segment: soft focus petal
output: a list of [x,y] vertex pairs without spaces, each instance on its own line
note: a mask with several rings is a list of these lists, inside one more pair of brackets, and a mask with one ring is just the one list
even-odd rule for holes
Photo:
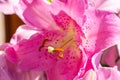
[[89,4],[89,6],[94,7],[97,9],[111,12],[118,13],[120,10],[120,4],[119,6],[120,2],[119,0],[114,1],[116,0],[88,0]]
[[6,66],[5,53],[1,51],[0,52],[0,79],[3,80],[10,80],[10,75],[9,77],[8,71],[6,67],[7,65]]
[[111,46],[115,45],[115,44],[119,43],[120,39],[119,39],[120,37],[118,37],[119,35],[117,34],[120,34],[120,18],[118,17],[114,14],[107,12],[101,11],[95,10],[97,11],[91,10],[89,12],[89,9],[86,13],[85,20],[86,21],[84,25],[82,26],[84,26],[83,30],[86,36],[87,40],[85,43],[82,44],[85,46],[85,50],[91,54],[89,55],[93,55],[89,52],[95,52],[95,53],[101,50],[106,49]]
[[113,79],[118,80],[119,80],[120,74],[120,73],[117,69],[116,67],[112,68],[108,68],[105,67],[101,68],[100,68],[96,71],[90,70],[86,73],[84,77],[79,80],[115,80]]
[[101,58],[101,64],[104,66],[113,66],[111,67],[115,66],[116,62],[116,61],[119,56],[118,50],[116,45],[114,46],[113,46],[104,51],[103,54]]
[[101,52],[94,54],[94,56],[92,58],[92,63],[94,70],[96,70],[102,65],[100,63],[102,54],[103,54],[102,50]]
[[16,64],[11,63],[7,60],[5,56],[5,52],[0,51],[0,80],[32,80],[41,79],[42,77],[42,72],[30,71],[23,71],[18,68],[17,68]]
[[115,80],[113,79],[118,80],[119,80],[120,76],[120,72],[118,71],[116,67],[112,68],[108,68],[104,67],[97,70],[99,71],[96,71],[97,75],[97,80]]
[[19,43],[21,40],[25,39],[29,39],[33,34],[37,33],[41,33],[43,31],[40,31],[33,29],[30,27],[26,25],[23,25],[19,26],[15,33],[12,37],[10,41],[10,43],[14,45],[15,44]]
[[11,14],[15,13],[15,9],[14,11],[15,5],[17,5],[19,1],[20,0],[0,0],[0,11],[6,14]]
[[42,29],[55,29],[56,27],[56,26],[52,18],[50,11],[50,5],[46,4],[44,1],[40,0],[34,0],[31,4],[27,5],[27,7],[24,12],[23,15],[25,19],[25,23],[26,22],[31,25],[35,27],[32,28],[36,28],[41,30]]
[[79,79],[82,80],[96,80],[96,73],[92,70],[88,70],[90,71],[87,71],[83,78]]
[[32,2],[33,1],[35,0],[20,0],[18,5],[15,6],[15,11],[18,16],[24,21],[22,22],[26,22],[25,20],[25,16],[24,18],[23,14],[26,9]]

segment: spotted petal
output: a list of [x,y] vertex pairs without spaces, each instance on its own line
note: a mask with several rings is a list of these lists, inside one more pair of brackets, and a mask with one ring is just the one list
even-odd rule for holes
[[63,54],[64,54],[64,58],[62,59],[60,59],[58,60],[56,65],[54,65],[54,67],[47,71],[48,79],[51,80],[73,80],[73,78],[77,75],[80,68],[82,63],[82,57],[81,59],[82,56],[76,49],[75,47],[71,46],[68,48],[67,49]]
[[113,14],[109,12],[96,10],[95,11],[93,10],[88,11],[90,12],[86,12],[85,18],[86,22],[84,25],[84,29],[83,30],[86,35],[87,39],[86,43],[83,43],[87,52],[97,52],[104,49],[108,49],[107,48],[116,44],[119,43],[119,39],[118,35],[120,32],[120,27],[119,29],[120,22],[120,18],[114,14]]
[[[44,41],[44,37],[40,34],[35,34],[28,40],[23,40],[19,43],[16,45],[20,48],[19,49],[15,51],[19,54],[17,54],[19,57],[19,61],[20,59],[19,63],[19,67],[22,69],[26,70],[35,69],[43,71],[50,68],[52,66],[53,66],[56,61],[56,60],[53,59],[55,58],[51,58],[55,56],[50,56],[50,55],[46,49],[42,48],[43,43]],[[28,62],[30,63],[25,63]]]
[[[87,7],[87,1],[85,0],[53,0],[52,4],[51,2],[51,7],[55,9],[51,9],[51,11],[53,14],[57,14],[62,10],[63,11],[73,18],[77,23],[77,25],[78,23],[80,27],[82,23],[82,20],[83,14],[85,10]],[[59,7],[60,6],[62,7]]]

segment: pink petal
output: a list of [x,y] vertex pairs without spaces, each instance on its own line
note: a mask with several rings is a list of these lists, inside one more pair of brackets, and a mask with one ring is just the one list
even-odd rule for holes
[[119,71],[120,71],[120,58],[116,63],[117,66]]
[[18,62],[18,58],[17,54],[14,49],[15,48],[9,47],[5,49],[7,59],[12,62],[15,63],[13,62]]
[[[29,4],[29,3],[27,4],[26,2],[26,8],[24,12],[23,11],[23,16],[25,23],[27,22],[29,24],[39,29],[54,29],[58,26],[56,26],[53,19],[52,18],[51,14],[57,15],[55,14],[57,14],[61,11],[66,11],[64,12],[70,15],[68,16],[71,16],[75,21],[76,19],[77,24],[81,25],[82,21],[82,19],[83,13],[86,7],[85,3],[86,5],[86,2],[84,0],[80,1],[79,0],[75,1],[69,0],[71,1],[61,1],[53,0],[53,1],[50,5],[46,3],[45,2],[40,0],[36,0]],[[24,0],[23,1],[24,3]],[[77,6],[74,6],[75,5]],[[60,6],[62,7],[59,7]],[[34,17],[31,17],[32,16]],[[50,27],[52,28],[49,28]]]
[[119,57],[119,55],[118,51],[117,46],[113,46],[111,47],[104,51],[104,52],[101,58],[101,63],[103,66],[106,65],[111,66],[115,66],[117,58]]
[[[16,51],[17,54],[19,59],[19,66],[21,69],[28,70],[35,69],[41,71],[42,69],[42,71],[46,70],[50,68],[55,64],[56,60],[54,57],[57,55],[52,55],[49,53],[48,53],[47,49],[43,48],[39,49],[41,45],[42,45],[45,38],[43,37],[45,36],[41,36],[43,35],[38,33],[33,35],[29,38],[31,39],[25,40],[20,41],[17,45],[19,47]],[[27,63],[28,62],[30,63]]]
[[0,11],[6,14],[11,14],[15,13],[15,9],[14,11],[15,5],[17,5],[19,1],[20,0],[14,0],[16,1],[12,0],[1,0],[0,3]]
[[37,33],[41,33],[42,32],[34,29],[33,29],[30,27],[26,25],[21,25],[23,26],[19,26],[15,33],[12,37],[10,41],[11,44],[14,45],[18,43],[22,40],[25,39],[29,39],[33,34]]
[[[104,67],[102,68],[100,68],[96,71],[90,70],[86,73],[84,77],[78,80],[115,80],[113,79],[118,80],[119,80],[120,74],[120,72],[115,68],[117,67],[112,68],[108,68]],[[74,79],[77,80],[79,79]]]
[[117,1],[111,0],[88,0],[89,4],[89,6],[95,7],[97,9],[111,12],[116,13],[118,13],[120,10],[120,4],[119,6],[120,1],[118,0]]
[[94,56],[92,58],[92,63],[94,70],[96,70],[100,67],[98,66],[101,66],[100,61],[101,61],[101,57],[103,53],[102,50],[101,52],[94,54]]
[[39,80],[42,76],[42,72],[30,71],[23,71],[18,68],[17,68],[16,64],[14,64],[10,62],[6,59],[5,53],[0,51],[0,80],[34,80],[38,78]]
[[24,16],[23,17],[23,12],[26,10],[27,6],[31,4],[33,0],[21,0],[18,2],[20,3],[15,6],[15,11],[18,16],[25,22],[26,22]]
[[77,49],[72,47],[74,46],[70,46],[63,54],[64,54],[64,58],[62,59],[60,59],[58,60],[56,65],[54,65],[54,67],[47,71],[47,75],[49,80],[73,80],[73,78],[77,75],[79,70],[81,67],[82,61],[82,57],[81,53],[79,53],[75,50]]
[[[69,32],[69,29],[70,27],[74,29],[76,33],[75,36],[79,38],[80,44],[81,44],[80,38],[85,36],[84,35],[84,34],[81,29],[81,26],[77,24],[77,23],[74,19],[70,18],[72,17],[70,16],[63,11],[61,11],[56,15],[52,15],[53,18],[58,27],[63,30],[67,32]],[[79,37],[78,35],[79,33]]]
[[97,80],[115,80],[113,79],[118,80],[119,80],[120,76],[120,72],[114,67],[115,68],[102,68],[98,69],[97,73],[96,71],[97,75]]
[[50,5],[46,4],[44,1],[40,0],[34,0],[31,4],[27,5],[27,7],[24,12],[23,15],[25,19],[25,23],[26,22],[31,25],[35,27],[32,28],[36,28],[41,30],[42,29],[55,29],[56,26],[52,18],[50,11]]
[[89,55],[93,55],[89,52],[95,52],[95,53],[101,50],[105,49],[118,43],[119,43],[120,40],[119,39],[120,37],[118,37],[118,34],[120,34],[120,27],[119,29],[120,22],[120,18],[118,17],[114,14],[108,12],[100,11],[89,10],[88,12],[87,10],[85,17],[86,15],[86,21],[84,25],[83,30],[87,39],[85,43],[83,43],[84,46],[86,51],[90,53]]
[[61,11],[63,11],[73,18],[77,23],[78,24],[80,25],[78,26],[81,26],[83,14],[86,8],[87,8],[87,4],[86,0],[74,0],[76,1],[72,0],[53,0],[52,4],[51,2],[51,7],[52,7],[51,11],[53,14],[57,14]]
[[[88,70],[90,71],[87,71],[85,75],[84,74],[84,78],[83,76],[80,80],[96,80],[96,73],[92,70]],[[77,80],[76,78],[75,80]]]

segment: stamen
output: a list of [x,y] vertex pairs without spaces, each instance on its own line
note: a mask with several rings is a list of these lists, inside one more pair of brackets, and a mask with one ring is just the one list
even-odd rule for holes
[[62,48],[74,39],[72,38],[70,39],[63,44],[60,48]]
[[51,46],[48,46],[48,52],[52,53],[53,54],[56,52],[63,52],[65,51],[61,48],[55,48]]
[[52,53],[50,54],[55,54],[56,52],[60,52],[58,55],[59,58],[64,58],[64,57],[63,53],[60,53],[65,51],[61,48],[55,48],[51,46],[48,47],[48,52]]
[[52,51],[55,52],[63,52],[65,51],[61,48],[56,48]]
[[41,50],[44,46],[45,44],[48,40],[48,38],[45,38],[42,44],[39,48],[39,51],[41,51]]

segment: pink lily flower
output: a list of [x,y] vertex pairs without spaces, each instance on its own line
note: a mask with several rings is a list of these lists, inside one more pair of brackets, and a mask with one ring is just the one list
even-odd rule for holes
[[24,6],[23,7],[19,9],[23,9],[21,13],[20,14],[20,18],[22,15],[22,18],[27,25],[28,26],[23,26],[18,29],[12,38],[9,45],[5,47],[6,55],[7,58],[11,63],[16,64],[19,69],[24,70],[29,70],[44,71],[47,75],[48,80],[73,80],[76,75],[78,75],[83,76],[84,72],[88,71],[88,70],[93,68],[93,66],[91,62],[92,56],[96,53],[104,50],[118,43],[119,43],[119,39],[118,35],[120,32],[119,24],[120,26],[120,21],[119,17],[112,13],[111,12],[92,9],[90,9],[86,7],[87,3],[83,0],[77,0],[75,1],[71,0],[67,1],[63,0],[58,0],[60,1],[54,0],[52,3],[48,4],[46,3],[42,0],[36,0],[29,2],[29,0],[21,0],[21,2]]
[[[63,15],[64,15],[64,19],[63,21],[67,19],[67,20],[71,20],[71,22],[69,21],[70,23],[64,25],[64,24],[59,27],[55,30],[51,30],[37,31],[26,26],[20,27],[17,31],[13,37],[11,41],[11,45],[5,49],[7,58],[8,60],[14,63],[18,63],[18,67],[23,70],[36,70],[42,72],[40,71],[45,71],[47,75],[49,80],[54,80],[58,79],[63,80],[71,80],[76,76],[81,66],[82,68],[84,63],[82,58],[83,54],[82,50],[79,47],[80,42],[81,44],[80,36],[76,36],[79,35],[83,36],[79,33],[81,32],[77,24],[68,16],[65,13],[61,12],[61,13],[53,17],[56,18],[57,16],[57,18],[61,17],[62,19]],[[26,31],[27,30],[28,35],[26,36],[20,33],[25,33]],[[31,31],[33,31],[36,33],[31,33]],[[28,62],[30,63],[25,63]],[[74,66],[74,70],[73,68]],[[61,16],[62,14],[62,17]],[[29,35],[31,36],[28,36]],[[55,77],[52,77],[53,76]]]

